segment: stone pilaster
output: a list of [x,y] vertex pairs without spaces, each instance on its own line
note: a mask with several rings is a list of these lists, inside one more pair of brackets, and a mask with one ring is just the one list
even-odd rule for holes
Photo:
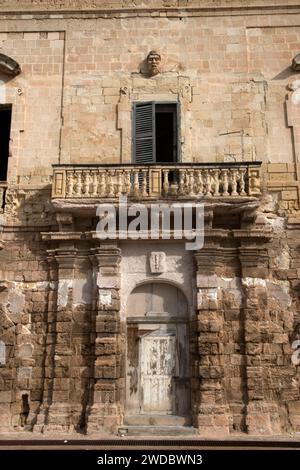
[[239,253],[242,275],[242,283],[244,290],[244,333],[247,392],[246,421],[246,426],[248,434],[280,434],[281,432],[279,413],[277,404],[272,400],[271,393],[268,386],[269,377],[267,371],[269,365],[268,361],[270,356],[265,356],[272,346],[272,331],[270,330],[267,283],[268,275],[268,255],[266,247],[253,244],[251,245],[246,242],[242,242]]
[[198,358],[195,362],[195,374],[198,378],[198,393],[197,415],[194,423],[198,427],[200,435],[225,435],[229,433],[231,417],[229,407],[226,401],[224,382],[225,367],[224,344],[224,318],[220,303],[220,291],[216,271],[223,261],[223,253],[218,244],[209,243],[195,254],[197,265],[197,308]]
[[51,330],[52,344],[49,345],[45,371],[46,375],[45,380],[52,391],[45,399],[34,430],[46,432],[71,432],[77,427],[73,420],[73,406],[70,400],[70,394],[71,384],[70,373],[73,354],[72,335],[72,300],[74,277],[75,262],[77,251],[72,243],[67,243],[61,242],[60,248],[53,250],[49,250],[50,259],[51,263],[55,260],[57,264],[58,278],[56,305],[56,317],[52,312],[52,326]]
[[70,380],[69,399],[72,404],[72,421],[77,430],[85,431],[86,425],[86,412],[89,401],[89,392],[92,379],[92,371],[94,363],[94,347],[91,341],[92,322],[93,314],[92,308],[93,292],[93,275],[89,249],[82,249],[77,251],[75,266],[74,281],[72,297],[72,325],[71,329],[72,339],[72,355],[69,374]]
[[97,290],[95,328],[93,336],[95,345],[94,380],[94,387],[91,393],[91,405],[88,414],[87,429],[88,433],[98,432],[104,429],[110,432],[115,432],[120,422],[122,413],[121,406],[121,399],[124,388],[124,357],[122,345],[120,314],[120,276],[119,267],[121,256],[120,251],[114,243],[103,243],[100,248],[93,249],[92,260],[96,268]]

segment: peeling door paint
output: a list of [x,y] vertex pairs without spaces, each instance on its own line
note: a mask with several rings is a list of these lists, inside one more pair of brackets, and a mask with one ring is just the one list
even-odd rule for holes
[[173,406],[174,395],[172,391],[172,380],[175,373],[176,355],[176,339],[175,335],[158,335],[153,334],[141,338],[141,389],[142,399],[141,401],[142,411],[146,412],[151,411],[172,413],[174,405]]

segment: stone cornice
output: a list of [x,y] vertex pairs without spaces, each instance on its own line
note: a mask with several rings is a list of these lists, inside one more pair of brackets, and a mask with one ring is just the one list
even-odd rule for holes
[[245,14],[252,11],[264,10],[299,9],[299,2],[295,0],[194,0],[114,0],[21,0],[0,0],[0,15],[6,13],[15,14],[30,13],[35,14],[72,12],[73,13],[101,13],[105,14],[121,12],[133,13],[166,12],[180,13],[199,12],[226,12],[233,13],[235,9]]

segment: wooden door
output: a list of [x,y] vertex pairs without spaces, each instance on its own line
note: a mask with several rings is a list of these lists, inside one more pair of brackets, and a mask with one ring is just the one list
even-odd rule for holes
[[174,403],[175,395],[173,389],[173,378],[175,374],[176,362],[176,334],[154,332],[141,338],[140,351],[141,363],[140,361],[141,395],[140,405],[142,412],[151,412],[172,413],[174,410]]

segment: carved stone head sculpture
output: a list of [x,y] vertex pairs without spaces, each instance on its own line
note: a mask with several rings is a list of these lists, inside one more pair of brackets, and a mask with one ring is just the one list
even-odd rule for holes
[[291,66],[294,71],[300,71],[300,54],[297,54],[293,59],[292,64]]
[[161,72],[159,67],[161,62],[161,57],[159,53],[153,50],[151,51],[150,51],[147,57],[148,75],[151,77],[156,75]]

